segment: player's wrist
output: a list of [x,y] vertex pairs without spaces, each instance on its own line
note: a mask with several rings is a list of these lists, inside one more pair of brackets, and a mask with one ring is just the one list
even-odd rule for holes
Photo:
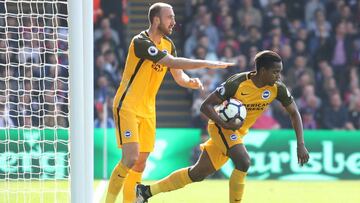
[[305,145],[305,143],[303,142],[297,142],[297,146],[300,147],[306,146]]

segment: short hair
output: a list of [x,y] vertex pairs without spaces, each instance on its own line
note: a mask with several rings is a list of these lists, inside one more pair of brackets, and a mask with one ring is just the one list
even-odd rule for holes
[[153,22],[154,17],[158,16],[159,18],[161,9],[165,7],[172,8],[172,6],[170,4],[159,2],[152,4],[149,9],[148,16],[149,23],[152,24]]
[[282,60],[280,56],[275,52],[270,50],[265,50],[256,54],[254,59],[257,72],[258,71],[262,68],[269,69],[273,67],[274,66],[272,66],[274,62],[281,62]]

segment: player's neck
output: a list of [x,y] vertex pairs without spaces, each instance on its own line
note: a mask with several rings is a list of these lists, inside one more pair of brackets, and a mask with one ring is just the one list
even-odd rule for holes
[[154,43],[159,44],[161,43],[161,39],[163,36],[163,34],[158,31],[159,30],[153,27],[151,25],[147,31],[149,35],[149,37]]
[[255,75],[254,76],[250,78],[253,82],[256,87],[261,88],[265,86],[266,86],[266,85],[260,77],[261,76],[258,76],[257,74]]

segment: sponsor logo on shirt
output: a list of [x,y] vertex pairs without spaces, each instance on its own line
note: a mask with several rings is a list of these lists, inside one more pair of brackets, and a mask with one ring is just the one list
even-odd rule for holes
[[161,64],[154,63],[153,62],[152,67],[156,72],[162,72],[164,68],[163,67]]
[[262,111],[270,104],[268,103],[264,102],[266,103],[260,103],[244,104],[244,107],[245,105],[247,111],[249,112],[250,111]]

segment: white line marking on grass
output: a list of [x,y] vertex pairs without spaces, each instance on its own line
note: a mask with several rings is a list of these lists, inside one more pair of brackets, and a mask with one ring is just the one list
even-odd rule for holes
[[106,185],[107,185],[107,181],[103,180],[101,180],[94,194],[94,203],[100,203],[102,198],[105,193]]

